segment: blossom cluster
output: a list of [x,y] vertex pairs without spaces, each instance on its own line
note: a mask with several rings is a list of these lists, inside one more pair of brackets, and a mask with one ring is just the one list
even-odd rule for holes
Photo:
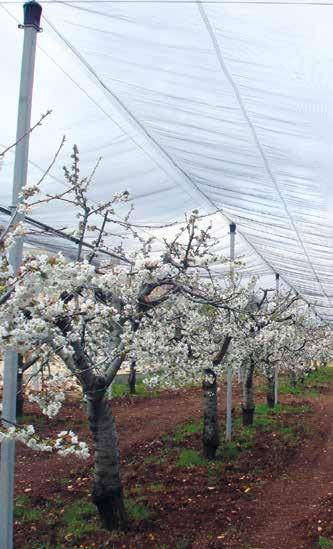
[[60,455],[65,456],[70,454],[85,459],[89,458],[89,450],[87,444],[84,442],[79,441],[78,436],[71,431],[62,431],[57,435],[56,440],[48,439],[42,439],[36,435],[33,425],[26,426],[10,426],[8,429],[0,428],[0,443],[5,440],[14,440],[20,442],[35,451],[51,452],[55,451]]
[[43,414],[51,418],[56,416],[59,412],[65,400],[65,391],[68,386],[75,387],[79,387],[74,377],[69,375],[67,371],[61,370],[56,362],[52,367],[58,367],[57,371],[51,371],[49,364],[47,373],[43,371],[39,374],[37,379],[40,385],[39,390],[32,389],[29,383],[26,388],[26,392],[28,395],[28,401],[37,403]]

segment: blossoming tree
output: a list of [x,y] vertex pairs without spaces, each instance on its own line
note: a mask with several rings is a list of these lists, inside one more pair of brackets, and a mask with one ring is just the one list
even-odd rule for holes
[[216,279],[212,283],[201,285],[200,291],[190,292],[184,296],[175,295],[160,307],[152,312],[149,319],[145,319],[141,324],[134,342],[135,346],[138,366],[142,365],[148,384],[172,387],[176,388],[190,384],[201,385],[203,390],[203,429],[202,440],[204,457],[214,460],[219,442],[219,432],[217,406],[217,378],[225,373],[227,367],[232,366],[236,371],[243,360],[242,347],[230,346],[235,334],[236,326],[235,317],[243,314],[248,300],[248,293],[254,282],[244,286],[235,283],[236,275],[231,278],[227,276]]
[[[77,258],[73,262],[60,255],[26,255],[19,271],[15,277],[11,274],[6,257],[8,247],[13,238],[24,233],[23,225],[13,223],[3,236],[2,243],[1,282],[3,289],[0,305],[0,350],[14,349],[23,354],[29,351],[42,373],[45,365],[51,366],[55,358],[60,359],[81,387],[86,400],[88,421],[95,445],[95,460],[92,497],[106,528],[125,527],[127,521],[120,478],[117,434],[112,408],[107,398],[107,390],[131,350],[134,336],[141,322],[150,312],[176,294],[191,295],[193,299],[201,300],[205,289],[198,271],[202,271],[213,258],[209,228],[202,229],[198,227],[199,212],[193,212],[178,233],[169,242],[165,241],[163,254],[157,258],[151,255],[150,244],[139,237],[127,214],[122,219],[116,212],[117,205],[127,201],[128,193],[119,193],[106,203],[92,204],[89,200],[89,185],[92,178],[80,178],[78,150],[74,147],[72,167],[64,170],[68,186],[65,191],[55,196],[35,197],[40,193],[39,185],[26,187],[23,191],[21,208],[26,211],[31,205],[60,199],[77,212],[78,226],[75,233],[78,238]],[[111,247],[108,243],[119,227],[138,241],[137,249],[127,256],[127,265],[116,265],[101,261],[99,252],[106,248],[124,259],[126,255],[121,245]],[[55,447],[67,442],[68,448],[80,444],[73,432],[61,433]],[[85,253],[84,242],[89,234],[93,249]],[[77,453],[86,454],[86,446],[79,446]],[[51,407],[52,414],[60,403],[59,398]],[[9,429],[5,436],[13,436]],[[50,412],[50,404],[46,408]]]

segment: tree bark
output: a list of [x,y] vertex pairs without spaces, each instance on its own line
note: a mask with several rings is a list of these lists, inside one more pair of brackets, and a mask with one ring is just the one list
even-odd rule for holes
[[216,375],[212,370],[208,369],[206,372],[206,378],[203,382],[202,386],[203,390],[204,409],[203,424],[203,433],[202,438],[203,448],[203,452],[205,459],[214,460],[216,456],[216,452],[219,444],[218,408],[217,401],[217,390]]
[[275,385],[274,372],[270,372],[267,376],[267,393],[266,397],[267,401],[267,405],[271,408],[274,408],[275,404]]
[[127,525],[127,516],[124,504],[122,488],[120,478],[120,459],[115,421],[111,409],[103,393],[102,397],[88,395],[87,407],[89,426],[92,433],[95,444],[95,458],[92,497],[93,502],[96,506],[104,526],[107,530],[119,529],[125,529]]
[[131,396],[132,395],[136,394],[136,361],[134,360],[131,361],[130,372],[128,378],[128,383]]
[[253,384],[254,364],[254,360],[251,358],[245,366],[244,370],[243,383],[243,398],[242,407],[243,425],[245,426],[253,424],[253,419],[255,406],[254,403]]

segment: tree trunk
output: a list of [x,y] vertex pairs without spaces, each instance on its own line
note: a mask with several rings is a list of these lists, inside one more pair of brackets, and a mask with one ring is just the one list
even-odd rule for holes
[[270,372],[267,376],[267,393],[266,397],[267,401],[267,405],[271,408],[274,408],[275,404],[275,385],[274,372]]
[[289,375],[290,383],[293,388],[296,388],[297,384],[297,378],[295,370],[291,370]]
[[255,410],[254,402],[253,385],[254,363],[252,357],[246,365],[245,364],[243,379],[243,397],[242,408],[243,424],[244,426],[253,424],[254,408]]
[[202,386],[203,390],[204,409],[203,424],[203,433],[202,438],[203,448],[203,452],[205,459],[214,460],[216,456],[216,451],[218,447],[219,443],[218,409],[217,402],[217,390],[216,375],[212,370],[208,369],[206,372],[206,378],[203,382]]
[[17,419],[21,419],[23,415],[24,411],[24,401],[23,380],[23,372],[19,361],[19,365],[17,373],[17,383],[16,404],[16,415]]
[[104,396],[95,398],[94,396],[88,395],[87,409],[88,414],[89,426],[92,433],[95,444],[95,457],[92,499],[97,508],[105,529],[111,530],[119,528],[125,530],[127,523],[127,515],[124,505],[122,488],[120,478],[120,460],[116,427],[111,407]]
[[134,360],[131,361],[130,372],[128,378],[128,382],[130,393],[131,395],[136,394],[136,361]]

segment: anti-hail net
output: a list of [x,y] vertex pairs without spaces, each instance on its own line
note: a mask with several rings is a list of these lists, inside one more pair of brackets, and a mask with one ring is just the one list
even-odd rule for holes
[[[228,223],[237,223],[237,252],[247,263],[247,274],[267,275],[276,272],[316,307],[322,318],[333,319],[333,222],[330,217],[333,201],[330,178],[333,166],[331,139],[333,134],[332,47],[331,19],[333,4],[259,3],[161,2],[44,2],[43,32],[38,38],[39,47],[36,63],[33,121],[50,107],[54,112],[31,136],[29,179],[39,178],[48,165],[64,133],[68,142],[44,184],[52,190],[62,188],[61,166],[68,162],[71,145],[77,142],[81,155],[81,172],[89,173],[100,155],[103,159],[94,179],[92,194],[93,200],[105,200],[118,190],[128,189],[133,200],[135,221],[144,224],[157,224],[181,219],[185,211],[197,208],[204,213],[221,210],[214,218],[214,231],[221,243],[221,250],[228,254]],[[3,89],[1,146],[15,141],[15,133],[22,32],[17,30],[15,19],[21,20],[22,5],[12,2],[0,5],[4,45],[0,50],[2,72],[7,79]],[[58,228],[71,226],[74,222],[71,210],[55,204],[33,212],[39,220]],[[10,204],[13,155],[8,153],[1,167],[0,205]],[[60,250],[64,243],[53,236],[49,241]]]

